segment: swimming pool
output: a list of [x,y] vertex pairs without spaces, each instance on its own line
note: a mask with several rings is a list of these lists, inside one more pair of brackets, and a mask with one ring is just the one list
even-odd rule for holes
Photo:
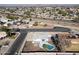
[[43,49],[50,51],[52,50],[52,52],[55,48],[55,46],[51,44],[47,43],[46,43],[42,45]]

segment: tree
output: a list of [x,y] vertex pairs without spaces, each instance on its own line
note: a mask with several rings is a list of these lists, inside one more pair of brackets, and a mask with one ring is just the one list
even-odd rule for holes
[[11,36],[11,29],[7,29],[9,28],[4,26],[2,28],[1,26],[1,31],[5,31],[7,34],[7,36]]
[[8,40],[4,42],[4,45],[9,45],[10,41]]
[[26,14],[28,18],[31,17],[31,12],[30,11],[27,11],[23,13]]
[[38,22],[36,22],[32,25],[34,26],[38,26]]
[[19,18],[20,17],[9,15],[7,15],[6,18],[14,20]]
[[46,8],[41,8],[43,14],[44,13],[45,13]]
[[71,21],[79,23],[79,16],[77,17],[73,20]]
[[49,18],[52,14],[51,11],[49,11]]
[[32,12],[36,11],[35,10],[35,8],[31,7],[30,10]]
[[44,24],[44,27],[48,26],[46,25],[48,24]]
[[65,11],[60,10],[59,9],[58,14],[62,14],[62,16],[66,16],[67,14],[67,12]]
[[30,20],[31,21],[32,21],[31,17]]

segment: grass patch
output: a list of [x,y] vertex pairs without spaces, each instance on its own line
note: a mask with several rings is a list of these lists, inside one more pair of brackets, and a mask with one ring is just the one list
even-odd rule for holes
[[16,37],[16,35],[11,35],[13,36],[9,36],[9,39],[15,39]]

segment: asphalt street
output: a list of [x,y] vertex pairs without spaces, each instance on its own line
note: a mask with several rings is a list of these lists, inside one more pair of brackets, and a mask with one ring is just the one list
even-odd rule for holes
[[18,51],[20,48],[27,34],[27,32],[25,33],[20,33],[20,35],[13,44],[10,48],[7,53],[4,54],[8,55],[13,55],[17,52],[18,54]]
[[71,30],[69,28],[59,27],[55,27],[51,29],[20,29],[20,31],[21,33],[26,32],[69,32]]

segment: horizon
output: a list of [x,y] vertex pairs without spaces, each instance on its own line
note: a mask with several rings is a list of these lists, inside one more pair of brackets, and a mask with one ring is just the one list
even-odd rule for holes
[[78,7],[79,5],[79,4],[0,4],[0,7]]

